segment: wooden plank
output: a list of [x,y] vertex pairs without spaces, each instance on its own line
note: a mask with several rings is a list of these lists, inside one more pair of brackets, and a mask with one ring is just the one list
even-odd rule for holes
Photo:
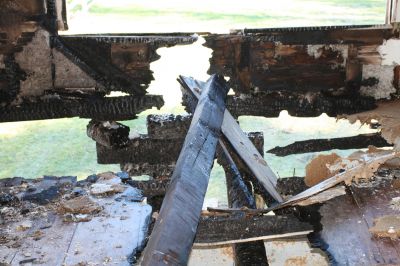
[[203,218],[199,224],[195,241],[195,247],[201,247],[213,246],[262,240],[267,240],[282,238],[292,238],[300,236],[304,236],[313,231],[312,227],[309,223],[300,222],[294,215],[284,216],[285,215],[279,216],[268,215],[264,216],[259,216],[239,217],[235,216],[227,217],[216,216],[216,217]]
[[[80,263],[84,265],[101,265],[110,263],[114,264],[127,266],[136,261],[137,252],[142,250],[147,236],[147,230],[152,210],[150,205],[130,201],[129,196],[137,193],[134,188],[127,188],[123,194],[111,197],[92,199],[97,203],[104,208],[102,216],[93,217],[90,222],[79,223],[65,257],[64,265],[79,265]],[[117,201],[116,198],[122,199]],[[63,265],[61,264],[52,264],[55,265]]]
[[321,139],[316,139],[301,141],[297,141],[293,143],[283,147],[278,146],[274,148],[267,151],[278,156],[286,156],[292,154],[326,151],[336,149],[359,149],[366,148],[371,145],[378,147],[389,147],[394,145],[388,143],[379,133],[375,133],[371,134],[362,134],[355,136],[339,138]]
[[162,96],[154,95],[147,95],[142,97],[131,96],[115,97],[109,97],[94,99],[65,99],[61,100],[57,99],[38,101],[34,103],[24,103],[17,107],[13,106],[0,108],[0,122],[26,121],[35,120],[50,119],[71,117],[90,118],[100,121],[129,120],[137,117],[137,114],[153,107],[161,108],[164,103]]
[[[390,215],[400,215],[400,210],[391,207],[391,202],[393,198],[400,197],[400,191],[396,188],[395,181],[397,179],[384,179],[376,184],[372,184],[369,186],[361,186],[351,185],[351,194],[357,206],[360,210],[363,218],[369,229],[374,226],[374,220]],[[384,263],[389,264],[400,264],[400,244],[399,240],[387,238],[380,238],[372,237],[371,239],[378,247],[382,256]]]
[[158,217],[143,256],[143,261],[142,265],[163,265],[167,264],[178,265],[183,265],[187,264],[198,224],[211,169],[214,160],[216,147],[218,141],[225,108],[224,100],[229,89],[223,77],[214,75],[208,80],[195,112],[183,147],[175,168],[170,185],[166,194]]
[[329,178],[306,190],[302,192],[275,206],[268,208],[266,212],[275,210],[290,206],[296,205],[296,203],[328,189],[352,177],[353,173],[356,173],[365,166],[377,161],[384,161],[393,158],[398,152],[392,152],[381,156],[377,158],[373,158],[365,161],[365,163],[357,165],[349,169],[344,172],[337,174]]
[[[241,129],[237,122],[229,112],[228,110],[225,110],[223,122],[221,128],[222,132],[239,155],[264,187],[273,198],[279,202],[284,201],[280,195],[276,190],[277,177],[246,135]],[[201,91],[204,91],[204,85],[194,79],[181,76],[180,81],[181,85],[187,90],[189,90],[198,100]]]
[[[73,223],[64,223],[62,218],[56,214],[52,213],[47,213],[46,217],[40,218],[32,223],[32,227],[27,234],[12,261],[11,265],[18,265],[25,264],[24,262],[32,260],[32,264],[53,265],[63,265],[65,253],[66,253],[68,249],[76,229],[77,224]],[[28,236],[34,235],[38,230],[42,236],[37,239]]]
[[[225,172],[228,194],[228,203],[230,207],[238,208],[243,207],[256,208],[256,203],[254,198],[244,181],[234,161],[224,143],[222,139],[218,141],[223,152],[222,152],[220,160],[222,162]],[[259,240],[260,241],[254,241],[243,243],[236,243],[232,245],[234,255],[235,265],[268,265],[268,262],[265,249],[264,242]]]
[[347,194],[343,196],[335,198],[327,202],[320,208],[322,229],[321,236],[328,247],[327,251],[331,254],[338,266],[339,265],[372,265],[383,264],[384,261],[377,246],[371,241],[371,237],[366,224],[360,211],[357,207],[351,196]]
[[143,163],[152,164],[174,164],[178,157],[184,142],[184,139],[153,139],[146,135],[142,135],[138,137],[129,140],[124,147],[116,149],[116,148],[104,146],[98,143],[96,145],[97,157],[98,163],[103,164],[130,163],[129,162],[137,164]]

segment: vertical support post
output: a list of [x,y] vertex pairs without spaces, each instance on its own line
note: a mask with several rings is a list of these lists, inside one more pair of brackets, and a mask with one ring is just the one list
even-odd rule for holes
[[142,265],[186,265],[188,260],[196,232],[199,220],[212,166],[214,161],[217,142],[220,136],[220,131],[224,113],[226,96],[229,89],[223,77],[214,75],[207,82],[196,109],[175,169],[157,220],[144,253]]

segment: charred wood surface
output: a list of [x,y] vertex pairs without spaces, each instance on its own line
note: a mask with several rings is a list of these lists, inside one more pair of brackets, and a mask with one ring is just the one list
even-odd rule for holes
[[146,163],[151,165],[160,164],[174,164],[177,160],[184,142],[184,139],[153,139],[146,135],[141,135],[140,137],[130,140],[124,148],[111,148],[98,144],[96,146],[98,163],[103,164],[112,164],[127,163],[142,164]]
[[197,226],[199,221],[204,198],[207,189],[209,177],[214,160],[216,147],[220,134],[220,130],[225,109],[225,98],[229,89],[221,76],[212,76],[207,83],[206,89],[203,92],[195,112],[183,147],[173,174],[171,183],[169,187],[160,211],[159,215],[143,256],[143,261],[142,265],[183,265],[187,264],[189,256],[195,236]]
[[334,117],[343,114],[351,114],[365,111],[373,109],[376,107],[375,101],[372,97],[350,96],[335,97],[326,95],[319,93],[313,93],[305,94],[285,92],[279,92],[281,93],[276,93],[249,95],[244,95],[241,97],[229,96],[227,100],[227,109],[236,117],[245,115],[250,116],[278,117],[281,111],[286,110],[291,116],[304,117],[315,117],[325,113],[329,116]]
[[[230,77],[230,84],[236,93],[240,93],[280,91],[300,91],[305,92],[316,91],[338,91],[343,88],[354,93],[359,89],[362,76],[362,72],[358,70],[354,72],[351,68],[364,63],[373,64],[380,64],[380,58],[376,48],[389,38],[398,37],[398,33],[389,26],[362,26],[358,27],[317,27],[247,30],[243,32],[234,32],[228,35],[213,34],[206,36],[206,46],[213,49],[209,72],[222,74]],[[353,53],[349,50],[363,51],[367,48],[372,51],[368,53]]]
[[196,245],[200,246],[202,244],[205,246],[212,244],[213,245],[230,243],[243,241],[244,242],[250,241],[259,238],[269,239],[284,237],[293,237],[295,235],[303,236],[311,231],[312,231],[312,226],[307,223],[299,222],[297,218],[291,215],[285,216],[271,216],[225,217],[221,216],[213,217],[204,217],[199,224],[195,241]]
[[282,147],[278,146],[266,152],[280,156],[286,156],[292,154],[306,153],[313,152],[317,152],[330,150],[337,149],[359,149],[366,148],[371,145],[378,147],[388,147],[393,145],[388,143],[380,134],[376,133],[377,134],[361,134],[356,136],[339,138],[323,139],[319,139],[300,141],[295,142],[289,145]]
[[[255,209],[256,207],[256,203],[249,187],[245,183],[237,167],[229,153],[228,149],[226,147],[227,142],[220,139],[220,147],[222,151],[218,154],[222,162],[225,172],[228,194],[228,203],[231,208],[240,208],[245,207]],[[259,240],[246,243],[239,243],[233,244],[233,248],[235,260],[235,265],[268,265],[268,262],[265,249],[264,242]]]
[[[162,167],[175,164],[180,153],[184,140],[183,138],[170,138],[166,139],[162,138],[152,138],[147,135],[141,135],[139,138],[130,139],[126,146],[121,148],[112,148],[104,146],[98,143],[96,147],[97,153],[97,159],[100,164],[122,164],[125,169],[129,169],[134,173],[148,174],[145,172],[158,172],[162,170]],[[254,139],[256,142],[260,137],[260,133],[249,133],[248,135],[250,139]]]
[[189,128],[192,117],[191,115],[182,116],[180,115],[175,115],[149,115],[147,118],[147,127],[148,135],[153,138],[158,139],[165,139],[184,138]]
[[138,113],[153,107],[161,108],[164,103],[161,96],[152,95],[148,95],[143,97],[123,96],[125,97],[110,97],[94,99],[76,99],[63,100],[57,99],[45,100],[29,103],[25,103],[20,106],[16,106],[0,108],[0,122],[24,121],[61,118],[71,117],[90,118],[100,121],[115,120],[126,120],[136,118]]
[[179,44],[189,44],[194,42],[198,38],[189,36],[139,36],[87,35],[89,36],[82,35],[78,36],[62,36],[56,44],[60,51],[69,50],[69,57],[77,63],[84,62],[84,67],[91,70],[88,74],[97,82],[103,85],[108,90],[115,90],[137,95],[144,95],[148,85],[154,78],[150,69],[150,63],[160,58],[156,51],[159,47],[167,47]]
[[132,186],[141,190],[142,190],[144,196],[152,198],[153,197],[160,196],[164,196],[171,181],[171,179],[167,178],[163,179],[156,179],[145,181],[128,180],[126,183]]
[[100,144],[109,148],[116,147],[116,148],[125,146],[129,140],[129,136],[130,128],[122,124],[113,121],[109,122],[110,121],[102,122],[95,121],[91,120],[87,126],[87,135],[95,141]]
[[148,175],[154,178],[165,177],[170,177],[172,174],[175,167],[175,162],[170,164],[166,163],[162,163],[150,164],[146,162],[142,162],[144,163],[121,163],[120,166],[122,171],[128,172],[130,176],[133,176]]
[[[235,119],[228,110],[225,110],[223,122],[221,129],[223,134],[240,157],[269,194],[280,203],[284,200],[282,198],[276,190],[277,177],[263,157],[248,138],[242,130]],[[181,76],[178,80],[182,86],[183,95],[184,101],[186,101],[189,111],[193,109],[201,93],[204,89],[204,83],[191,78]]]

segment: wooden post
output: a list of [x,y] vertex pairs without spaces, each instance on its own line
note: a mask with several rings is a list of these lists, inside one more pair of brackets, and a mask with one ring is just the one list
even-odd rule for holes
[[[278,202],[283,202],[281,195],[276,191],[277,177],[257,150],[242,130],[228,110],[225,110],[223,124],[222,122],[221,130],[232,146],[256,177],[270,195]],[[193,79],[181,76],[179,81],[184,89],[189,91],[194,97],[190,101],[189,105],[193,105],[196,106],[196,98],[199,98],[202,90],[203,92],[204,83]]]
[[200,217],[205,194],[207,189],[209,178],[215,155],[216,145],[218,141],[225,108],[225,101],[228,88],[223,77],[214,75],[207,82],[195,112],[183,147],[175,168],[170,185],[165,196],[158,218],[144,253],[142,265],[186,265],[190,254]]
[[[220,146],[223,152],[221,155],[225,172],[228,192],[228,199],[229,207],[234,208],[240,208],[245,207],[253,209],[257,207],[253,196],[243,180],[240,173],[229,152],[222,140],[220,140]],[[251,242],[233,244],[235,265],[241,266],[250,265],[268,265],[268,262],[265,249],[264,242],[260,240]]]

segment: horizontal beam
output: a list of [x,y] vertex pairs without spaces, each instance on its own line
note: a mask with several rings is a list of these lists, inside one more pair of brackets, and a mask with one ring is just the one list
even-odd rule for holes
[[281,92],[279,93],[249,95],[243,95],[243,97],[228,96],[227,103],[227,108],[235,117],[246,116],[279,117],[280,113],[285,110],[292,116],[301,117],[317,117],[324,113],[331,117],[335,117],[342,114],[352,114],[374,109],[376,107],[375,100],[370,97],[337,97],[327,96],[320,93],[308,93],[307,95],[299,93]]
[[267,151],[278,156],[285,156],[293,154],[326,151],[336,149],[359,149],[366,148],[371,145],[378,147],[388,147],[393,145],[388,143],[380,134],[376,133],[372,134],[362,134],[355,136],[339,138],[323,139],[316,139],[301,141],[297,141],[291,144],[282,147],[278,146],[274,148]]
[[202,218],[197,229],[194,247],[208,247],[222,245],[255,241],[260,240],[267,240],[283,238],[292,238],[306,235],[313,231],[312,225],[299,221],[296,217],[291,215],[287,216],[277,216],[269,215],[265,216],[260,216],[238,217],[233,216],[229,217],[218,216],[212,217],[206,217]]
[[155,139],[151,138],[147,135],[141,135],[140,137],[132,139],[122,148],[110,148],[97,143],[96,146],[98,164],[120,164],[126,163],[155,165],[156,164],[161,164],[165,165],[174,164],[177,160],[184,142],[184,139]]
[[141,97],[130,96],[118,97],[110,97],[90,99],[61,99],[42,100],[30,103],[25,103],[19,106],[13,106],[0,108],[0,122],[26,121],[48,119],[75,117],[88,118],[100,121],[128,120],[136,118],[139,113],[153,107],[161,108],[164,103],[162,96],[154,95],[148,95]]

